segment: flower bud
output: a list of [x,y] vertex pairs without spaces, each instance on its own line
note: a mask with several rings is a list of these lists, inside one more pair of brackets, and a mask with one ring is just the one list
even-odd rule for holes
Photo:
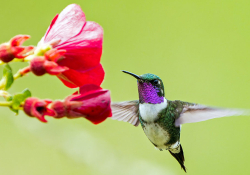
[[68,70],[68,68],[63,66],[59,66],[57,63],[57,61],[63,59],[63,55],[65,52],[66,51],[62,50],[53,49],[48,51],[43,55],[45,56],[36,56],[30,60],[30,68],[33,73],[38,76],[41,76],[47,73],[51,75],[57,75],[67,70]]
[[21,46],[24,41],[30,38],[30,36],[26,35],[18,35],[14,37],[7,43],[1,44],[0,47],[0,57],[1,61],[5,62],[9,62],[11,61],[15,58],[23,58],[29,55],[26,54],[35,48],[32,46]]
[[67,116],[67,110],[65,108],[64,102],[60,101],[54,101],[53,103],[52,101],[51,107],[56,113],[55,117],[53,118],[63,118],[63,117]]
[[49,100],[40,100],[36,98],[32,97],[25,99],[24,108],[23,106],[24,111],[28,116],[32,117],[36,117],[38,119],[42,122],[47,122],[47,121],[44,116],[46,115],[50,116],[54,116],[56,115],[54,111],[48,108],[48,105],[53,101]]
[[44,56],[37,56],[33,58],[30,62],[30,69],[35,75],[40,76],[44,75],[46,72],[45,67],[44,69],[44,65],[45,61],[46,61]]

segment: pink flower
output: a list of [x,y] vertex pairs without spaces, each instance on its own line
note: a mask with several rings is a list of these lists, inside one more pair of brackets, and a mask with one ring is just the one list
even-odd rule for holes
[[46,115],[50,116],[54,116],[56,115],[54,111],[48,108],[48,105],[53,101],[49,100],[40,100],[36,98],[32,97],[26,99],[23,107],[24,111],[27,115],[31,117],[35,117],[41,121],[42,122],[47,122],[45,118],[43,117]]
[[11,61],[15,58],[23,58],[27,56],[26,54],[35,48],[32,46],[22,46],[22,43],[31,37],[27,35],[18,35],[14,37],[7,43],[4,43],[0,45],[0,60],[1,60],[6,63]]
[[89,85],[85,85],[80,88],[80,94],[76,93],[70,96],[68,96],[65,100],[61,101],[56,101],[52,102],[51,107],[52,110],[54,110],[56,114],[55,118],[61,118],[65,116],[69,118],[76,118],[83,117],[95,124],[98,124],[104,121],[107,117],[111,117],[112,115],[110,104],[111,104],[110,93],[108,90],[105,90],[98,86],[93,84],[87,84]]
[[41,41],[40,41],[38,46],[54,43],[52,47],[61,50],[65,50],[64,58],[57,62],[58,66],[67,67],[68,70],[61,72],[57,77],[67,86],[71,88],[79,87],[88,84],[94,84],[99,85],[102,83],[104,76],[104,71],[100,63],[100,59],[102,54],[103,30],[101,26],[94,22],[86,21],[85,15],[79,6],[75,4],[71,4],[64,9],[60,14],[55,16],[50,25],[45,35]]

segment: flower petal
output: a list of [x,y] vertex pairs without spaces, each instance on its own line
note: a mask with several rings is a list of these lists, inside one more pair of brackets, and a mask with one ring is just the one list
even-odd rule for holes
[[66,66],[72,69],[80,71],[85,71],[85,70],[93,67],[98,65],[100,61],[102,53],[103,34],[103,30],[101,26],[98,24],[94,22],[90,22],[88,21],[81,32],[78,35],[63,43],[62,43],[55,47],[59,49],[67,50],[67,51],[64,56],[67,58],[62,60],[57,63],[62,66]]
[[85,118],[95,124],[98,124],[102,122],[108,117],[112,116],[110,105],[111,102],[110,97],[110,92],[107,90],[102,89],[90,94],[86,95],[87,96],[83,95],[70,99],[73,101],[83,101],[83,103],[81,107],[74,109],[74,111],[80,113],[85,116]]
[[23,42],[30,38],[30,36],[28,35],[17,35],[10,40],[10,45],[13,46],[19,46],[23,44]]
[[73,88],[80,87],[86,84],[93,84],[100,85],[102,82],[104,78],[104,73],[105,75],[103,68],[101,64],[99,64],[99,65],[95,67],[84,72],[79,72],[72,69],[66,71],[57,76],[67,87]]
[[79,88],[79,93],[83,95],[84,94],[85,96],[85,94],[90,92],[93,91],[103,89],[99,86],[94,84],[88,84],[86,85],[85,85]]
[[69,39],[77,35],[82,29],[85,24],[86,20],[85,15],[81,9],[79,5],[73,4],[69,5],[59,14],[59,15],[54,18],[50,26],[45,35],[44,42],[46,43],[51,41],[54,40],[60,39],[62,41],[59,43],[63,43]]
[[112,113],[110,109],[107,109],[105,110],[94,117],[92,116],[86,116],[85,118],[90,121],[94,124],[96,124],[96,125],[106,120],[106,118],[111,117],[112,115]]
[[69,69],[66,67],[58,66],[55,62],[51,61],[45,61],[43,67],[44,65],[44,69],[47,71],[45,72],[51,75],[57,75]]

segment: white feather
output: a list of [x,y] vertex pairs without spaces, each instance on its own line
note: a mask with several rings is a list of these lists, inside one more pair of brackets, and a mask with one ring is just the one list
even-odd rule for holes
[[112,103],[111,107],[112,109],[112,114],[113,114],[111,118],[112,119],[116,120],[121,121],[127,122],[133,124],[134,126],[138,126],[139,124],[139,119],[138,114],[139,114],[138,110],[139,110],[138,103],[140,103],[136,100],[137,101],[128,101],[117,103]]
[[191,123],[203,121],[215,118],[225,117],[232,116],[243,116],[250,115],[250,110],[239,109],[221,108],[216,108],[208,107],[200,105],[197,105],[193,106],[188,106],[184,107],[183,111],[179,118],[175,120],[175,125],[178,126],[185,123]]
[[139,107],[140,115],[144,121],[148,122],[152,122],[157,119],[157,116],[159,112],[167,107],[167,101],[164,97],[164,101],[162,103],[158,104],[151,104],[147,103],[139,104]]
[[143,129],[146,135],[151,142],[153,142],[158,149],[164,149],[162,150],[169,149],[169,147],[165,145],[169,140],[170,138],[169,133],[156,123],[154,123],[150,122],[152,123],[147,123],[143,124],[146,126]]

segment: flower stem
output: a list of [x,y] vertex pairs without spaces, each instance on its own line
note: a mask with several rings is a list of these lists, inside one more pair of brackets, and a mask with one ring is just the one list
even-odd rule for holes
[[[11,62],[28,62],[28,60],[18,58],[14,58]],[[1,61],[0,62],[0,66],[6,64],[5,62]]]
[[12,105],[12,102],[10,102],[0,101],[0,106],[4,106],[9,107]]
[[30,66],[28,66],[22,69],[18,70],[19,71],[15,74],[14,74],[13,78],[14,76],[14,80],[15,80],[21,77],[30,72]]
[[[17,71],[17,73],[13,75],[13,78],[11,84],[13,83],[13,79],[15,80],[21,77],[30,72],[30,66],[28,66],[24,68]],[[5,89],[6,87],[6,77],[3,77],[0,81],[0,91],[3,90],[7,90]],[[1,97],[1,93],[0,95]]]

